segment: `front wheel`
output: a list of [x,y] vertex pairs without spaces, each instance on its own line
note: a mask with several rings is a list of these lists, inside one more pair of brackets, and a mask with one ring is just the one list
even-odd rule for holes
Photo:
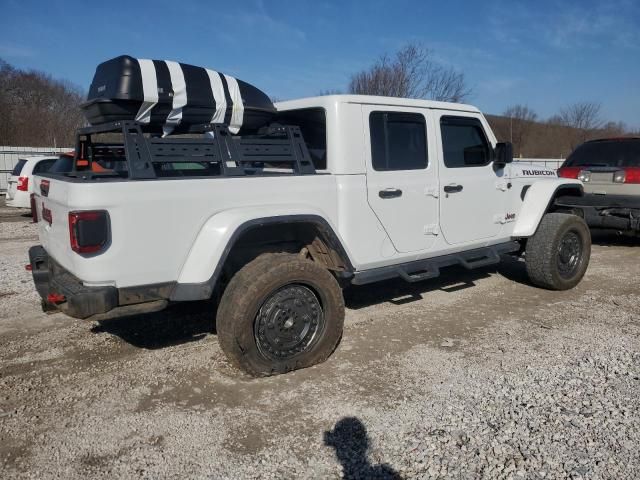
[[252,376],[267,376],[310,366],[325,361],[337,346],[342,334],[344,318],[344,302],[341,289],[332,274],[320,265],[296,255],[280,253],[267,253],[261,255],[238,271],[233,277],[222,295],[217,314],[217,331],[222,350],[234,365]]
[[525,260],[528,274],[531,280],[535,285],[552,290],[566,290],[574,287],[581,281],[588,267],[591,249],[591,238],[589,229],[583,219],[574,215],[558,213],[549,213],[544,215],[535,234],[527,240]]

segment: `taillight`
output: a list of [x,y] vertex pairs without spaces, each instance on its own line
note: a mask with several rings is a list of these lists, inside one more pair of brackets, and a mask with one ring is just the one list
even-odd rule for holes
[[28,191],[28,186],[29,178],[27,177],[19,177],[18,179],[17,186],[17,190],[22,191]]
[[40,192],[42,196],[47,197],[49,192],[50,185],[50,181],[48,180],[41,180],[40,185]]
[[628,167],[624,169],[624,183],[631,184],[640,184],[640,167]]
[[77,211],[68,213],[69,222],[70,242],[72,250],[81,254],[88,254],[100,252],[106,248],[110,241],[110,222],[108,213],[105,211]]
[[30,196],[30,202],[31,214],[33,222],[33,223],[37,223],[38,221],[37,209],[36,205],[35,194],[32,193]]
[[559,177],[577,179],[582,169],[581,167],[560,167],[557,172]]

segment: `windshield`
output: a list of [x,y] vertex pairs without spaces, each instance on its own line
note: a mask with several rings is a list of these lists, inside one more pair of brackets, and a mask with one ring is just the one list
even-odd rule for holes
[[578,147],[568,158],[564,166],[582,166],[625,167],[640,167],[640,139],[631,139],[627,140],[618,140],[587,142]]
[[22,159],[18,161],[18,162],[15,166],[12,172],[12,175],[15,176],[19,176],[23,168],[27,161],[24,159]]

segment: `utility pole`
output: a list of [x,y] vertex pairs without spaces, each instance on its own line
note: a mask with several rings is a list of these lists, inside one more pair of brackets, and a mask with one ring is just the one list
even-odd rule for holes
[[514,144],[513,143],[513,118],[511,114],[510,116],[510,143]]

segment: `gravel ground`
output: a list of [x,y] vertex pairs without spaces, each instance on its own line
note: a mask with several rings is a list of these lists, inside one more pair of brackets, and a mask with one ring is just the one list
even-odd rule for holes
[[341,478],[640,478],[640,291],[638,285],[640,243],[603,237],[594,246],[592,263],[583,283],[570,292],[547,292],[527,284],[522,263],[507,259],[499,268],[468,272],[453,270],[436,280],[415,285],[393,282],[350,289],[345,295],[348,308],[344,339],[335,354],[323,365],[273,378],[247,381],[226,364],[213,332],[211,308],[206,305],[182,305],[163,312],[97,323],[42,313],[24,265],[27,247],[36,243],[35,228],[26,220],[4,221],[11,213],[0,212],[0,263],[0,477],[5,478]]

